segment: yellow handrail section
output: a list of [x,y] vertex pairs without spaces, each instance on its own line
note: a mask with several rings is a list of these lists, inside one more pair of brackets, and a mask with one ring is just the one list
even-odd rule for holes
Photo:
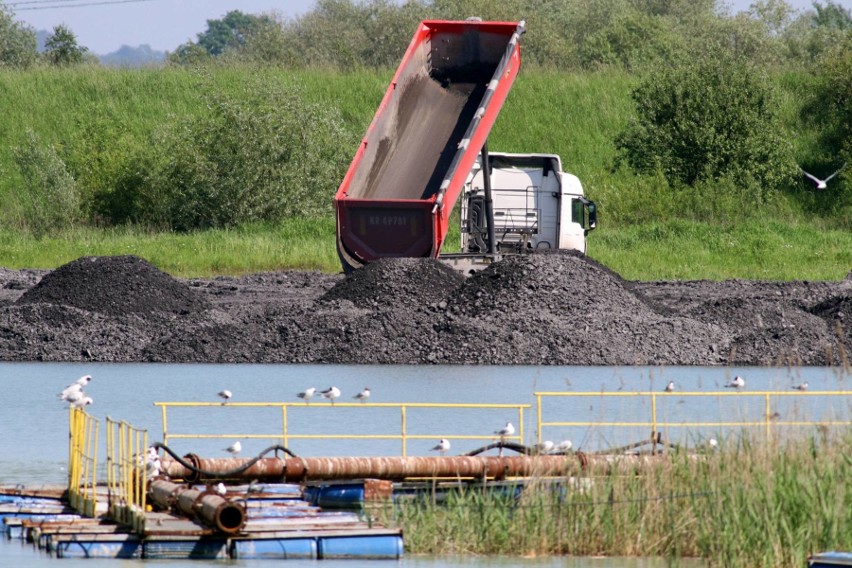
[[[427,434],[408,434],[409,419],[408,414],[410,409],[452,409],[459,410],[482,409],[511,409],[517,411],[517,427],[515,435],[505,437],[506,440],[512,440],[522,443],[524,436],[524,410],[531,408],[529,404],[430,403],[336,403],[332,408],[350,408],[366,410],[380,408],[397,408],[400,414],[400,429],[398,434],[360,434],[338,433],[323,434],[293,433],[288,420],[288,409],[297,408],[301,411],[328,411],[330,404],[319,404],[307,405],[303,403],[245,402],[211,403],[197,402],[155,402],[154,405],[161,407],[162,421],[163,443],[167,445],[171,439],[229,438],[278,440],[286,447],[292,439],[342,439],[365,440],[399,440],[401,444],[401,456],[407,456],[408,440],[427,439],[439,439],[492,440],[496,437],[492,432],[485,435],[466,435],[454,434],[438,431]],[[242,408],[280,408],[282,432],[266,434],[248,434],[240,433],[218,434],[176,433],[170,431],[168,423],[168,409],[181,408],[222,407],[222,406]]]
[[[762,427],[768,440],[772,436],[773,428],[799,426],[852,426],[851,420],[839,421],[783,420],[775,415],[772,401],[777,398],[796,397],[833,396],[852,397],[852,391],[748,391],[736,390],[706,392],[692,391],[664,392],[640,391],[635,392],[609,391],[587,392],[534,392],[537,403],[537,439],[540,444],[543,438],[542,431],[546,427],[649,427],[652,438],[663,428],[713,427],[722,428]],[[650,415],[647,421],[565,421],[543,420],[543,399],[552,397],[626,397],[650,399]],[[738,421],[665,421],[659,419],[657,411],[658,399],[672,397],[682,398],[697,397],[720,398],[724,397],[751,398],[757,397],[763,399],[763,410],[759,419]]]
[[93,517],[97,506],[96,487],[99,423],[81,408],[71,407],[69,417],[69,437],[68,482],[67,493],[70,506],[83,515]]
[[128,526],[138,534],[144,533],[147,479],[146,456],[148,445],[148,437],[147,430],[138,429],[123,421],[115,421],[107,416],[107,484],[109,492],[109,514],[112,519],[121,524]]

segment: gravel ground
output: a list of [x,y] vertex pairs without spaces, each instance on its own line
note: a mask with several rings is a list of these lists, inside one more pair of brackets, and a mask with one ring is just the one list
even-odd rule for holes
[[80,258],[53,271],[0,269],[0,361],[200,362],[441,364],[672,365],[846,365],[852,353],[852,272],[839,282],[691,281],[630,282],[588,258],[569,253],[547,253],[510,257],[466,278],[432,259],[395,259],[373,263],[349,276],[290,271],[208,279],[177,280],[136,256]]

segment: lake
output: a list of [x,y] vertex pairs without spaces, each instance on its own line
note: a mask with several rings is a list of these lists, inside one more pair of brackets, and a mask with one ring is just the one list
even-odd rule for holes
[[[675,395],[657,398],[655,411],[659,422],[716,422],[764,420],[766,398],[744,396],[750,391],[775,391],[795,395],[790,386],[808,381],[810,391],[852,391],[850,374],[835,368],[595,367],[248,365],[25,363],[0,363],[0,384],[5,400],[0,417],[0,484],[65,483],[69,411],[56,395],[69,383],[87,373],[94,378],[85,390],[95,401],[87,410],[102,421],[99,456],[104,461],[105,416],[149,430],[150,441],[162,441],[162,414],[155,402],[218,402],[216,393],[224,388],[233,391],[231,402],[299,402],[295,394],[311,386],[323,389],[335,384],[343,392],[339,402],[347,402],[366,385],[372,389],[371,403],[483,403],[532,405],[524,414],[524,442],[536,442],[536,391],[598,393],[594,396],[547,398],[542,406],[545,421],[592,422],[633,422],[649,420],[650,397],[608,397],[599,393],[661,392],[670,379],[678,385]],[[491,435],[509,419],[518,426],[516,409],[408,409],[407,432],[424,438],[408,440],[408,455],[426,455],[442,435]],[[316,397],[311,405],[288,409],[289,433],[364,434],[398,434],[401,414],[398,408],[334,407]],[[214,407],[169,410],[169,432],[200,432],[226,434],[276,434],[281,432],[281,409],[251,409],[218,405]],[[835,396],[786,396],[771,400],[779,421],[849,419],[851,398]],[[548,427],[543,437],[557,441],[571,438],[575,449],[593,450],[647,439],[649,428],[582,426]],[[399,455],[399,440],[293,439],[288,446],[298,455]],[[172,440],[169,445],[182,453],[192,451],[204,457],[224,457],[227,440]],[[505,565],[488,558],[488,565],[515,566],[626,566],[589,559],[559,559],[534,560],[505,559]],[[687,444],[701,443],[710,436],[727,436],[724,427],[663,428],[672,439]],[[28,547],[19,550],[15,541],[0,545],[0,565],[13,558],[37,567],[43,561]],[[734,392],[722,387],[738,374],[748,381],[740,396],[678,396],[678,392]],[[468,563],[455,559],[407,558],[401,564],[434,567]],[[243,456],[254,456],[276,440],[243,439]],[[483,445],[489,440],[454,439],[451,454],[465,452]]]

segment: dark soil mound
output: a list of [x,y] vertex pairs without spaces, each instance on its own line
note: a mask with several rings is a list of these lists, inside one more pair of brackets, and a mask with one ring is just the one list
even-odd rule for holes
[[415,305],[441,301],[465,281],[465,277],[439,261],[432,259],[399,258],[395,259],[383,259],[367,265],[351,274],[344,280],[338,283],[322,297],[322,301],[347,300],[360,307],[368,307],[380,305]]
[[26,292],[17,300],[18,304],[46,303],[72,307],[111,316],[119,316],[136,313],[167,312],[182,314],[202,311],[209,308],[209,303],[185,284],[162,272],[141,258],[131,255],[110,257],[84,257],[68,263],[45,275],[38,284]]

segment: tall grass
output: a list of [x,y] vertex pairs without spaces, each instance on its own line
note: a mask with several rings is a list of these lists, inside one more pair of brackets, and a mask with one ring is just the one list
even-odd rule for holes
[[847,481],[852,473],[852,436],[848,434],[834,438],[815,438],[786,443],[782,446],[754,444],[745,439],[717,452],[696,455],[676,454],[657,458],[652,466],[630,475],[615,472],[592,477],[532,481],[516,500],[512,493],[474,486],[452,494],[442,503],[430,496],[396,503],[386,520],[405,529],[407,550],[414,553],[441,553],[535,555],[702,557],[715,566],[804,567],[807,553],[852,547],[852,488]]

